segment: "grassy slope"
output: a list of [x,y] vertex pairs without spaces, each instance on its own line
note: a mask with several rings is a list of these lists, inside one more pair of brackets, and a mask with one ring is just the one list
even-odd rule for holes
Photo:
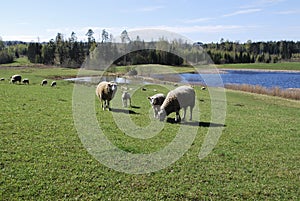
[[[208,127],[200,126],[195,141],[187,153],[179,160],[166,169],[153,173],[141,175],[131,175],[117,172],[104,166],[87,153],[80,140],[75,130],[72,116],[72,95],[73,85],[64,81],[60,81],[57,88],[43,87],[38,85],[40,79],[56,73],[65,76],[75,73],[62,69],[38,69],[26,74],[34,81],[29,86],[9,84],[5,82],[0,82],[0,139],[0,169],[1,173],[0,182],[0,195],[2,200],[26,199],[42,199],[47,200],[70,199],[122,199],[141,200],[208,199],[243,199],[296,200],[299,196],[299,172],[300,160],[299,156],[300,102],[277,98],[232,91],[227,91],[227,107],[226,126],[218,144],[210,155],[202,160],[197,157]],[[136,153],[148,153],[163,147],[174,137],[173,133],[178,129],[178,125],[166,124],[164,132],[149,140],[139,140],[128,137],[117,131],[116,125],[103,116],[111,113],[102,111],[96,101],[97,117],[101,125],[106,127],[105,134],[118,146],[124,150]],[[163,91],[167,89],[154,86],[147,86],[148,90],[144,92],[138,90],[133,97],[133,104],[138,107],[132,109],[136,114],[131,116],[138,125],[146,126],[150,120],[148,113],[150,107],[145,97],[151,95],[154,88]],[[199,104],[201,109],[201,122],[210,122],[210,100],[208,91],[197,90],[198,97],[202,100]],[[120,107],[120,90],[112,103],[112,107]],[[17,70],[1,70],[0,74],[15,74]],[[95,90],[88,86],[86,90]]]

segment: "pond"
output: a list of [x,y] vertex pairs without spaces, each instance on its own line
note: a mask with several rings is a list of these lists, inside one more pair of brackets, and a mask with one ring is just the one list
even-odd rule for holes
[[[181,74],[182,82],[191,83],[199,83],[204,84],[209,83],[208,85],[214,85],[213,80],[217,77],[215,76],[220,76],[224,84],[239,84],[258,85],[269,88],[275,87],[279,87],[284,89],[291,88],[300,88],[300,72],[273,71],[266,71],[244,70],[227,70],[223,73],[218,75],[214,74],[195,74],[187,73]],[[209,81],[205,83],[204,80]]]
[[[210,73],[200,74],[186,73],[170,75],[154,75],[151,77],[161,80],[171,80],[176,82],[196,84],[202,84],[210,86],[220,86],[228,84],[239,84],[258,85],[269,88],[275,87],[279,87],[284,89],[291,88],[300,88],[300,71],[295,72],[279,71],[266,71],[244,70],[225,70],[225,72],[220,74],[208,74]],[[102,77],[101,79],[98,77],[80,77],[78,78],[71,78],[66,80],[73,81],[77,81],[94,83],[98,83],[104,80],[110,81],[114,81],[118,83],[129,83],[130,80],[120,77]],[[221,80],[224,83],[220,83]]]

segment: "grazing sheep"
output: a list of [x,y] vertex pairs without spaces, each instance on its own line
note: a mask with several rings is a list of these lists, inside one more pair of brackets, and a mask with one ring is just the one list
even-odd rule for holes
[[101,105],[104,111],[107,107],[109,111],[111,109],[109,105],[110,101],[113,99],[115,94],[117,90],[117,84],[110,82],[109,82],[104,81],[99,83],[96,89],[96,95],[101,103]]
[[52,87],[58,86],[57,85],[56,81],[52,81],[51,86]]
[[165,98],[164,94],[160,93],[158,94],[156,94],[150,97],[147,97],[148,99],[149,100],[154,112],[154,118],[157,118],[158,120],[158,113],[160,109],[160,108],[163,103],[165,99]]
[[131,108],[131,97],[129,92],[125,91],[122,93],[122,101],[123,107],[127,107],[128,106],[127,102],[129,101],[129,105]]
[[24,78],[22,81],[23,84],[29,84],[29,79],[28,78]]
[[41,85],[43,86],[48,84],[48,82],[45,78],[43,81],[42,79]]
[[0,78],[0,81],[5,81],[5,78]]
[[22,78],[21,75],[13,75],[11,78],[10,82],[14,84],[16,82],[22,83],[21,82]]
[[206,87],[202,86],[204,87],[201,87],[201,90],[206,90]]
[[166,98],[161,106],[159,111],[158,114],[160,121],[164,120],[166,116],[173,112],[175,112],[176,113],[175,122],[180,122],[180,117],[179,112],[182,107],[183,109],[183,115],[182,120],[184,121],[185,120],[186,112],[187,107],[190,107],[190,120],[192,120],[192,111],[195,104],[195,92],[193,88],[189,86],[180,86],[173,90],[168,93]]

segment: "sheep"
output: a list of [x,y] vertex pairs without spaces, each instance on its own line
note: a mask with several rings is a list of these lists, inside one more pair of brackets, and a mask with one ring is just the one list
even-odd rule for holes
[[131,108],[131,97],[129,92],[125,91],[122,93],[122,101],[123,107],[127,107],[127,101],[129,101],[129,105]]
[[29,79],[28,78],[24,78],[22,81],[23,84],[29,84]]
[[101,103],[102,108],[104,111],[107,107],[109,111],[111,109],[109,105],[110,101],[113,99],[115,94],[117,90],[117,84],[110,82],[109,82],[104,81],[99,83],[96,89],[96,95]]
[[58,86],[57,85],[56,81],[52,81],[51,86],[52,87]]
[[192,111],[195,105],[195,92],[193,88],[189,86],[180,86],[175,89],[170,91],[167,95],[166,98],[161,106],[159,111],[158,114],[160,121],[164,120],[166,116],[173,112],[175,112],[176,113],[175,122],[179,122],[181,121],[179,113],[180,109],[183,108],[183,115],[182,120],[184,121],[185,120],[186,112],[187,107],[190,107],[190,119],[188,120],[192,120]]
[[5,81],[5,78],[0,78],[0,81]]
[[14,84],[16,82],[22,83],[21,82],[22,78],[21,75],[13,75],[11,78],[10,82]]
[[47,79],[43,79],[45,80],[42,80],[41,84],[42,86],[47,85],[48,82]]
[[164,94],[160,93],[158,94],[156,94],[150,97],[147,97],[148,101],[149,100],[154,112],[154,118],[157,118],[158,120],[158,113],[160,109],[160,108],[163,103],[165,99],[165,98]]

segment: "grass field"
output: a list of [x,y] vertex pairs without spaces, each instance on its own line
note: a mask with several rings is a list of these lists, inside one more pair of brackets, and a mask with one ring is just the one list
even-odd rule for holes
[[[228,90],[226,91],[227,105],[227,112],[225,126],[217,145],[206,158],[199,160],[198,155],[208,129],[211,122],[211,108],[209,91],[196,88],[197,98],[200,111],[200,122],[195,140],[187,152],[178,160],[166,168],[156,172],[144,174],[129,174],[118,172],[103,165],[92,156],[88,152],[82,143],[75,128],[72,109],[73,84],[59,79],[57,88],[39,85],[41,79],[46,78],[51,79],[71,76],[76,74],[76,70],[70,69],[48,68],[8,68],[0,70],[0,77],[7,77],[18,72],[32,81],[30,85],[9,84],[8,81],[0,82],[0,172],[0,200],[73,200],[77,199],[86,200],[239,200],[243,199],[258,200],[298,200],[300,196],[300,146],[300,102],[285,99]],[[119,148],[130,153],[151,153],[164,147],[175,137],[180,125],[176,124],[165,123],[162,132],[152,138],[144,140],[127,136],[118,127],[114,121],[113,115],[128,110],[121,107],[120,89],[112,102],[113,112],[102,111],[95,96],[96,118],[108,139]],[[150,106],[146,97],[153,94],[155,89],[161,92],[168,92],[164,86],[146,85],[147,91],[138,90],[133,94],[132,103],[134,107],[130,108],[130,117],[138,126],[145,127],[151,122],[152,116]],[[88,92],[94,92],[94,88],[89,86],[81,86]],[[194,125],[185,124],[187,128]]]

